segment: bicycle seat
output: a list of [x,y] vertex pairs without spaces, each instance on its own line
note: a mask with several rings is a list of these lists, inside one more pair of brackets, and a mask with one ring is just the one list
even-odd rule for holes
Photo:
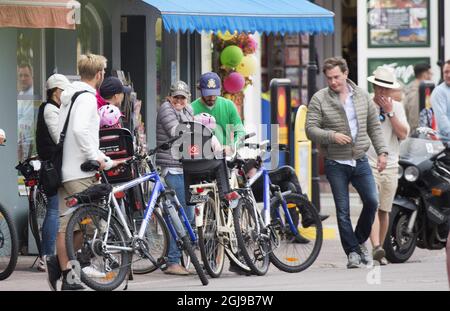
[[83,204],[95,202],[100,200],[108,196],[112,190],[112,186],[109,184],[96,184],[94,185],[93,185],[81,192],[68,197],[66,200],[71,199],[76,199],[76,204]]

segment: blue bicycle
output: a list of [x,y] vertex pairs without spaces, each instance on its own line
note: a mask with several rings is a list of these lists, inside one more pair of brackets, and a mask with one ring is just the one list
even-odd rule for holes
[[[294,193],[290,191],[282,192],[279,185],[272,184],[269,175],[262,162],[261,155],[271,148],[267,141],[261,144],[244,143],[245,147],[261,151],[254,162],[253,168],[248,166],[249,160],[244,160],[235,154],[229,163],[230,167],[237,168],[240,182],[240,189],[236,189],[241,196],[240,202],[234,211],[236,223],[234,227],[242,229],[236,231],[240,250],[252,272],[258,275],[266,274],[268,267],[268,259],[280,270],[291,273],[303,271],[315,262],[320,251],[323,238],[322,225],[317,211],[305,195]],[[252,187],[259,178],[263,178],[263,209],[259,209],[253,193]],[[254,169],[254,176],[249,176],[250,169]]]
[[[138,260],[147,259],[155,266],[162,269],[166,266],[166,258],[154,259],[149,250],[151,246],[146,236],[146,231],[151,218],[156,213],[155,209],[159,206],[170,233],[183,253],[189,257],[203,285],[208,285],[208,280],[193,249],[197,241],[197,237],[191,226],[185,213],[173,191],[165,188],[150,158],[148,164],[151,172],[129,182],[113,187],[108,184],[95,185],[78,194],[69,197],[67,202],[76,208],[68,224],[66,232],[66,243],[69,260],[74,263],[71,270],[75,270],[74,276],[81,275],[81,281],[93,289],[102,291],[113,290],[119,286],[131,272],[132,256],[138,256]],[[134,232],[133,227],[129,225],[114,195],[116,193],[125,191],[148,181],[154,182],[154,187],[146,206],[143,219],[138,231]],[[102,274],[98,277],[89,276],[78,266],[81,261],[89,264]],[[173,143],[182,136],[178,136],[150,151],[149,156],[154,155],[158,149],[169,149]],[[84,164],[84,171],[98,170],[98,162]],[[137,159],[133,157],[127,164],[131,163]],[[81,248],[76,246],[81,244]]]

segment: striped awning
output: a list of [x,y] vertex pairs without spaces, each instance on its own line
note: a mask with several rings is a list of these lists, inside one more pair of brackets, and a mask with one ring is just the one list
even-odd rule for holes
[[198,32],[205,31],[227,31],[270,33],[311,33],[334,33],[334,13],[327,10],[306,0],[181,0],[142,0],[160,11],[166,31]]

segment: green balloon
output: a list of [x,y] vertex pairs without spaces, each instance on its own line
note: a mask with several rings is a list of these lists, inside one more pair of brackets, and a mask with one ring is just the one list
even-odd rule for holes
[[244,57],[242,50],[238,46],[232,45],[227,47],[222,51],[222,52],[220,56],[221,63],[225,66],[232,68],[236,68],[241,62],[243,57]]

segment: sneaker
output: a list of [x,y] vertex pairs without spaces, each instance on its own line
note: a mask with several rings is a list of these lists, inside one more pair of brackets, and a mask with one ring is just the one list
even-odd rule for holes
[[381,259],[385,257],[385,252],[383,248],[380,245],[375,247],[374,248],[372,252],[373,260],[379,261],[379,263]]
[[294,237],[294,236],[290,238],[290,243],[295,244],[306,244],[310,243],[310,240],[309,240],[301,235],[299,233],[298,235]]
[[379,262],[381,266],[384,266],[389,264],[388,260],[384,257],[380,259]]
[[364,244],[360,244],[359,246],[360,248],[360,252],[361,262],[366,265],[368,265],[373,264],[373,260],[370,254],[370,253],[367,248]]
[[165,274],[176,275],[188,275],[190,274],[189,271],[179,264],[170,264],[164,271]]
[[51,290],[56,291],[57,291],[57,284],[58,280],[60,280],[62,273],[59,264],[57,256],[53,255],[51,256],[46,256],[44,261],[46,266],[47,276],[47,280]]
[[85,275],[90,278],[104,278],[106,277],[106,273],[99,271],[95,266],[91,265],[87,266],[85,266],[82,270]]
[[361,257],[358,253],[354,252],[351,252],[348,256],[348,260],[347,267],[348,269],[359,268],[361,263]]
[[70,284],[71,283],[67,282],[66,278],[63,278],[61,289],[61,291],[71,291],[82,290],[86,289],[82,284],[78,283],[74,283]]
[[46,271],[45,258],[43,257],[39,259],[37,263],[37,267],[36,265],[38,271],[41,272],[46,272],[47,270]]

